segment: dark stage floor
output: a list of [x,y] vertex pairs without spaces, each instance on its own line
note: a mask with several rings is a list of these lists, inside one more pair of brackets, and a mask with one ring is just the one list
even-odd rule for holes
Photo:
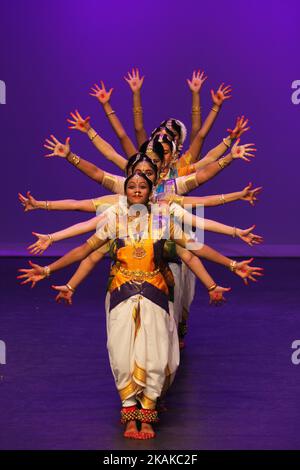
[[15,278],[17,267],[24,267],[27,263],[22,259],[0,259],[1,280],[0,340],[5,341],[7,349],[7,364],[0,366],[0,390],[1,416],[0,449],[262,449],[300,449],[299,425],[300,421],[300,367],[291,363],[292,342],[300,338],[300,259],[256,260],[257,264],[265,267],[266,276],[258,283],[245,288],[241,281],[222,268],[209,266],[220,284],[234,287],[227,303],[222,308],[209,307],[206,294],[199,284],[191,313],[187,345],[182,355],[180,369],[168,396],[168,411],[161,415],[157,439],[145,443],[123,439],[119,422],[119,399],[115,390],[109,366],[106,348],[104,301],[108,262],[101,264],[77,292],[73,307],[58,305],[54,302],[55,293],[48,287],[52,283],[63,283],[69,278],[66,272],[40,284],[34,289],[18,286]]

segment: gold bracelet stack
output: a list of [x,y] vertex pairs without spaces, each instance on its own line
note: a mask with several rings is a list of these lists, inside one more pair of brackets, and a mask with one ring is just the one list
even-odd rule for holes
[[66,284],[66,286],[70,292],[71,291],[73,294],[75,292],[75,288],[73,288],[70,284]]
[[235,272],[237,267],[237,261],[233,260],[230,262],[229,270],[230,268],[230,271]]
[[111,115],[116,113],[117,112],[113,110],[108,113],[106,113],[106,116],[109,117]]
[[138,114],[139,114],[143,113],[143,109],[140,105],[139,107],[134,107],[133,109],[133,113]]
[[80,164],[80,159],[76,154],[72,154],[72,155],[71,159],[68,159],[69,162],[75,166],[78,166],[79,162]]
[[219,113],[219,108],[216,109],[214,106],[210,109],[213,111],[217,113],[218,111]]
[[236,227],[233,227],[233,231],[232,236],[234,238],[236,238],[236,231],[237,231]]
[[50,276],[51,272],[50,268],[49,266],[45,266],[44,269],[44,273],[47,278]]
[[49,202],[47,201],[45,201],[45,206],[46,210],[49,210]]
[[208,292],[210,292],[216,289],[217,285],[215,282],[213,285],[208,288]]

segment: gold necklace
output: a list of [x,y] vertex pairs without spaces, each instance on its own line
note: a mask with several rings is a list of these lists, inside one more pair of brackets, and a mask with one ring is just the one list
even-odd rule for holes
[[144,247],[144,241],[142,237],[141,236],[140,240],[135,240],[135,233],[134,235],[130,228],[130,225],[128,225],[128,233],[131,244],[133,248],[133,257],[137,259],[141,259],[145,257],[147,253]]

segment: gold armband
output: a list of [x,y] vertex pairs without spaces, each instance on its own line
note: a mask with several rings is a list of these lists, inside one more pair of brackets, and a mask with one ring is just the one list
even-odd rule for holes
[[90,237],[90,238],[86,240],[86,243],[94,250],[100,247],[101,245],[101,241],[94,233],[94,235]]
[[117,182],[116,177],[105,172],[102,183],[103,186],[108,189],[108,190],[113,192],[116,184]]
[[174,195],[172,198],[172,202],[173,202],[181,206],[181,207],[183,206],[184,196]]
[[196,188],[198,186],[196,173],[194,173],[186,177],[184,184],[185,184],[186,189],[187,190],[183,192],[189,192]]

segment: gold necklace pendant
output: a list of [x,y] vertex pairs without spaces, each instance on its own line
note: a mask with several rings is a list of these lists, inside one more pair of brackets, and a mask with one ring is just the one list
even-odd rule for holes
[[137,246],[136,243],[133,247],[133,257],[137,259],[141,259],[145,257],[147,253],[143,246],[143,241],[141,246]]

